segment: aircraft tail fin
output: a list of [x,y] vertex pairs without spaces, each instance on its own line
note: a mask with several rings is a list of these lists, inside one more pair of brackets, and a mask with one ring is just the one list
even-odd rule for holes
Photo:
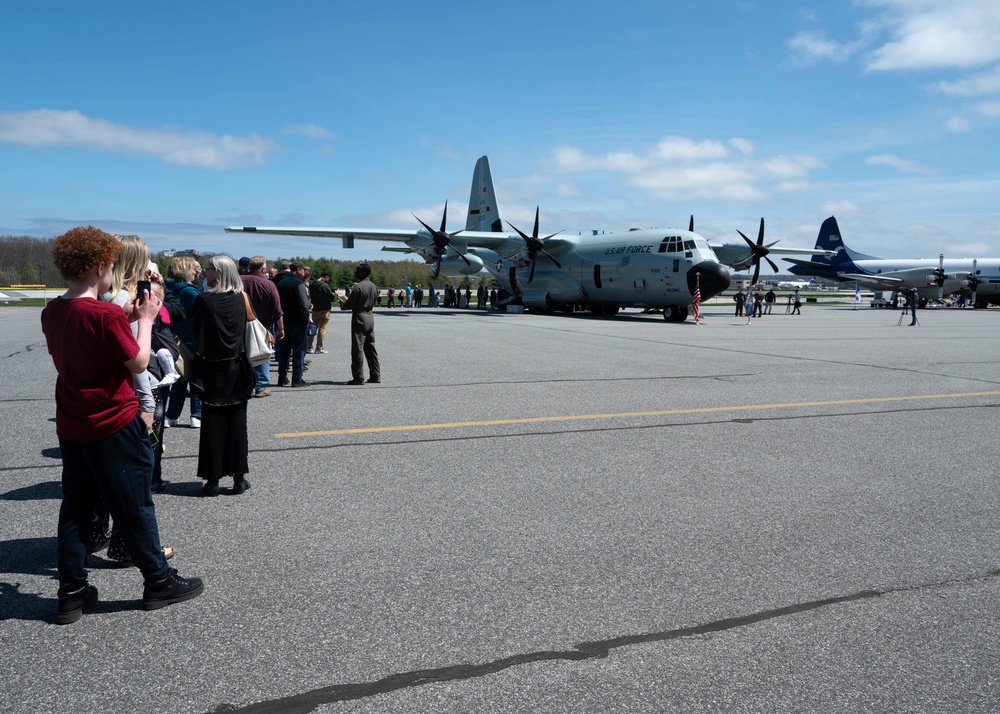
[[466,230],[488,232],[503,232],[488,156],[483,155],[476,163],[472,181]]
[[815,246],[816,250],[825,250],[834,251],[839,254],[833,257],[817,256],[813,257],[814,262],[831,264],[844,262],[846,258],[850,260],[869,259],[877,259],[876,257],[851,250],[843,241],[839,227],[835,217],[831,216],[824,221],[819,230]]

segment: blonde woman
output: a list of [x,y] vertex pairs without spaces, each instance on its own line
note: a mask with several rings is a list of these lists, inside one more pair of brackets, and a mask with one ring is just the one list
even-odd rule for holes
[[209,259],[206,265],[206,278],[210,289],[198,295],[193,305],[194,365],[191,391],[202,399],[202,422],[197,475],[206,482],[202,489],[204,496],[218,496],[220,478],[233,477],[233,494],[241,494],[251,485],[245,477],[248,471],[247,405],[256,381],[250,364],[245,355],[244,336],[247,320],[247,304],[242,283],[235,263],[229,256],[219,255]]
[[[151,295],[137,296],[138,281],[150,278],[150,255],[148,247],[137,235],[114,235],[121,247],[113,267],[110,290],[101,296],[102,300],[120,306],[130,318],[140,298],[148,299]],[[132,375],[133,386],[140,406],[140,416],[150,435],[160,431],[168,388],[157,388],[158,380],[147,369]],[[132,560],[116,527],[110,533],[107,554],[109,558],[124,567],[132,567]],[[95,547],[107,539],[98,537],[106,532],[108,522],[107,507],[100,503],[91,536]],[[153,468],[150,473],[149,486],[151,490],[155,482],[161,482],[159,467],[162,454],[162,440],[158,437],[150,440],[155,443]],[[133,336],[138,336],[139,323],[134,321],[130,323]],[[167,559],[173,556],[173,548],[163,548]]]

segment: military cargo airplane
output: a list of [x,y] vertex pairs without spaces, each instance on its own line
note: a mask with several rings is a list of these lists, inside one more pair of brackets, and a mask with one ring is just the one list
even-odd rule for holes
[[261,227],[256,226],[226,227],[226,232],[341,238],[344,248],[352,248],[356,239],[405,244],[387,250],[416,254],[435,267],[435,273],[475,275],[485,268],[524,307],[552,310],[584,306],[597,314],[613,315],[625,306],[662,310],[666,321],[684,321],[697,288],[703,301],[719,294],[730,286],[730,275],[701,235],[680,229],[646,229],[617,234],[562,236],[557,233],[540,237],[538,210],[531,235],[511,225],[512,231],[503,231],[487,156],[476,162],[465,229],[447,232],[447,203],[439,230],[418,219],[423,229]]
[[[485,269],[509,292],[513,301],[529,308],[556,310],[584,306],[593,313],[612,315],[625,306],[661,310],[666,321],[684,321],[697,289],[704,301],[730,287],[730,276],[707,241],[694,231],[693,217],[687,230],[668,228],[633,229],[627,232],[570,236],[539,234],[539,211],[530,235],[507,222],[512,231],[504,231],[487,156],[482,156],[475,166],[465,229],[447,231],[447,204],[438,230],[416,217],[423,229],[263,227],[249,226],[224,228],[228,232],[340,238],[344,248],[353,248],[355,239],[404,244],[386,247],[382,250],[418,255],[435,268],[435,275],[474,275]],[[775,243],[763,245],[763,218],[756,244],[740,233],[747,245],[722,245],[737,268],[755,267],[754,281],[764,259],[777,271],[777,267],[767,256]],[[789,250],[794,253],[825,254],[826,250]]]
[[945,259],[943,253],[936,259],[881,259],[852,250],[843,242],[836,218],[831,216],[822,223],[816,242],[816,248],[835,252],[832,257],[820,255],[809,261],[790,258],[783,259],[794,264],[788,271],[794,274],[835,279],[843,282],[854,281],[868,286],[899,291],[914,289],[923,297],[941,299],[945,293],[963,292],[971,294],[971,303],[978,308],[984,308],[991,304],[1000,304],[1000,258],[958,259]]

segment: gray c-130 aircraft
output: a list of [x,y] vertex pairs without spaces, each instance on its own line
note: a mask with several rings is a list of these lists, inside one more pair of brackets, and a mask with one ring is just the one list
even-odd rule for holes
[[[447,231],[447,202],[439,230],[418,219],[423,229],[325,228],[245,226],[224,228],[228,232],[238,232],[342,239],[343,248],[353,248],[355,239],[406,244],[383,247],[386,251],[416,254],[435,267],[435,275],[474,275],[485,269],[513,296],[512,301],[530,308],[549,310],[572,310],[574,306],[584,306],[596,314],[612,315],[625,306],[661,310],[666,321],[684,322],[697,288],[704,301],[730,288],[730,275],[705,238],[693,231],[693,219],[688,230],[669,228],[634,229],[629,232],[568,236],[557,233],[540,236],[538,209],[531,235],[508,223],[512,231],[503,230],[487,156],[477,160],[471,187],[469,209],[464,230]],[[757,267],[768,251],[754,250],[754,244],[744,236],[750,248],[741,247],[743,263]],[[763,240],[763,220],[757,249]]]

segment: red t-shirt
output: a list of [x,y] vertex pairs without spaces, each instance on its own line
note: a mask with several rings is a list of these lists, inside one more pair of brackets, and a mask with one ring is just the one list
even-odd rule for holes
[[84,442],[99,440],[119,431],[134,419],[139,408],[130,371],[124,364],[138,354],[139,346],[132,334],[128,319],[121,307],[90,298],[56,298],[44,308],[41,315],[42,329],[58,375],[56,386],[56,425],[58,437],[71,441]]

